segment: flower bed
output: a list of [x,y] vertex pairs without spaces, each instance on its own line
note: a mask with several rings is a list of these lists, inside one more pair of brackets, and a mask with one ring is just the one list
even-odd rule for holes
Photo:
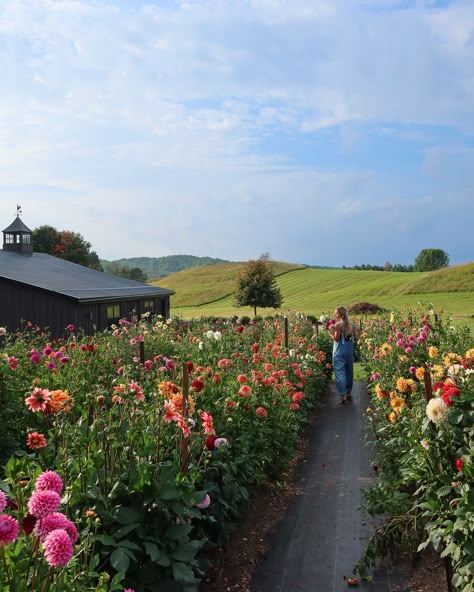
[[361,333],[361,356],[368,375],[371,404],[367,411],[376,444],[374,467],[377,477],[377,484],[365,493],[366,507],[371,514],[390,515],[373,536],[356,568],[360,575],[367,576],[367,569],[379,558],[394,552],[401,547],[415,553],[431,545],[444,557],[451,586],[460,592],[472,592],[474,587],[474,491],[472,487],[474,471],[474,341],[467,329],[454,328],[437,317],[432,310],[426,314],[409,310],[366,322]]
[[129,322],[124,320],[110,331],[90,338],[77,333],[68,325],[69,339],[53,342],[36,326],[14,335],[4,334],[0,360],[0,420],[6,428],[0,501],[0,548],[3,564],[0,573],[0,586],[23,590],[118,590],[186,592],[196,591],[208,565],[206,553],[226,539],[257,484],[277,478],[294,455],[298,434],[319,394],[328,382],[330,346],[326,336],[315,337],[311,324],[296,314],[287,319],[277,318],[244,325],[226,320],[210,324],[158,318]]

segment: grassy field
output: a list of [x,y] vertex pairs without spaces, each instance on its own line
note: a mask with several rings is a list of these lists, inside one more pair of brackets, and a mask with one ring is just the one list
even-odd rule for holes
[[[347,306],[360,302],[376,304],[387,310],[401,309],[406,306],[416,308],[431,303],[437,312],[452,316],[454,324],[467,324],[474,331],[474,263],[426,273],[408,273],[346,270],[334,269],[315,269],[284,263],[273,263],[273,269],[283,296],[283,310],[294,310],[319,317],[324,312],[332,312],[335,306],[341,304]],[[171,299],[172,314],[185,318],[212,316],[253,315],[252,308],[236,308],[233,302],[235,279],[244,264],[228,263],[191,269],[175,274],[157,282],[161,286],[175,290],[176,294]],[[263,315],[273,313],[271,309],[261,309],[256,312]]]

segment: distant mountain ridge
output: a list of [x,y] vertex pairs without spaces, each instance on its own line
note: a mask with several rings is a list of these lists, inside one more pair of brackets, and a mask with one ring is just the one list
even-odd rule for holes
[[200,257],[189,255],[172,255],[161,257],[144,257],[124,258],[112,261],[106,260],[99,261],[104,269],[107,264],[114,263],[122,267],[137,268],[141,269],[151,279],[155,279],[162,278],[186,269],[196,267],[207,266],[222,263],[228,263],[229,261],[223,259],[207,257]]

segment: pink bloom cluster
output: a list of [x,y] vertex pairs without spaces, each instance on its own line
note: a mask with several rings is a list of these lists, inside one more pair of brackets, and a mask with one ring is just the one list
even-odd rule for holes
[[[33,534],[39,538],[44,550],[44,555],[48,564],[54,567],[64,566],[70,561],[74,553],[73,546],[77,541],[78,533],[75,525],[63,514],[57,511],[61,500],[60,495],[63,489],[63,482],[60,476],[53,471],[46,471],[39,475],[35,483],[35,489],[28,502],[29,515],[25,518],[23,526],[26,535],[33,530]],[[7,514],[0,514],[0,543],[5,545],[16,540],[19,530],[19,522]],[[0,491],[0,513],[7,507],[7,500],[5,494]],[[32,526],[26,529],[26,522],[32,522]]]

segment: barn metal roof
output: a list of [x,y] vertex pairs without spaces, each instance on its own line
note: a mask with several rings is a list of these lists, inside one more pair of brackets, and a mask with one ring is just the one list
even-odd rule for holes
[[0,277],[31,286],[60,294],[82,302],[89,301],[118,300],[161,296],[174,294],[174,291],[101,272],[42,253],[34,253],[29,256],[14,252],[0,251]]

